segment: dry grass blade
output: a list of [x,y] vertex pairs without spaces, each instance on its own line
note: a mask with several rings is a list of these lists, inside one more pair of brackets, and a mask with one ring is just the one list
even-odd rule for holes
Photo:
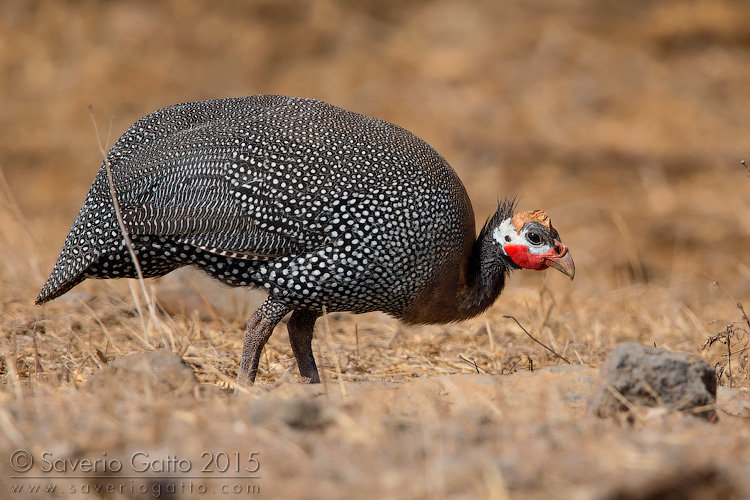
[[493,334],[490,325],[489,321],[485,320],[485,327],[487,335],[489,340],[489,344],[490,352],[495,352],[496,349]]
[[635,239],[633,237],[623,216],[619,213],[616,212],[612,214],[612,219],[620,233],[626,248],[630,262],[632,271],[638,283],[642,283],[646,282],[646,278],[640,258],[636,249]]
[[6,382],[9,380],[16,400],[21,401],[23,400],[23,393],[20,379],[16,368],[17,362],[17,358],[15,354],[15,348],[12,352],[6,353],[4,357],[4,363],[7,372],[5,378]]
[[6,201],[5,202],[12,212],[14,217],[17,218],[24,233],[32,243],[36,243],[36,240],[30,230],[31,226],[28,220],[23,213],[20,206],[17,202],[7,181],[1,165],[0,168],[0,189]]
[[90,117],[95,131],[99,150],[102,156],[107,175],[113,206],[121,233],[126,246],[130,255],[137,274],[142,293],[146,301],[152,321],[157,330],[160,334],[162,343],[166,347],[171,346],[162,328],[146,287],[141,265],[136,253],[128,231],[124,223],[113,179],[110,163],[105,149],[101,141],[99,132],[93,112],[93,107],[89,106]]
[[338,357],[337,351],[331,340],[332,338],[328,319],[325,308],[323,310],[324,332],[325,332],[324,341],[328,350],[332,353],[334,359],[334,363],[340,388],[341,394],[344,399],[347,397],[347,393]]
[[623,405],[631,412],[635,414],[638,408],[623,395],[613,386],[611,384],[607,384],[606,389]]
[[750,320],[745,312],[743,304],[741,302],[737,302],[736,306],[741,312],[743,321],[744,321],[748,328],[748,331],[750,331]]
[[[108,329],[99,317],[99,315],[87,304],[83,301],[79,299],[77,302],[86,309],[91,316],[100,327],[102,331],[117,354],[119,354],[121,351],[118,346]],[[143,338],[133,331],[133,335],[141,342],[143,346],[150,350],[154,348]]]
[[45,381],[44,369],[41,362],[38,345],[37,338],[38,335],[35,327],[32,337],[34,356],[36,374],[38,381]]
[[14,446],[18,447],[23,445],[23,437],[16,426],[13,423],[13,419],[6,409],[0,406],[0,428],[5,436],[12,442]]

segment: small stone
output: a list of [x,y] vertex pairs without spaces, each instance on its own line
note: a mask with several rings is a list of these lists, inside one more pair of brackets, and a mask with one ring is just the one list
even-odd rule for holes
[[332,419],[332,415],[328,408],[319,401],[315,399],[305,398],[298,398],[290,401],[286,401],[281,407],[278,416],[280,420],[290,427],[302,430],[320,430],[328,426]]
[[750,393],[747,392],[747,389],[740,389],[725,387],[719,387],[717,394],[717,407],[729,415],[746,418],[750,417]]
[[625,484],[608,493],[601,496],[602,500],[646,500],[669,499],[731,499],[740,498],[738,490],[729,477],[721,471],[711,467],[695,469],[691,468],[674,471],[664,471],[661,475],[637,485]]
[[143,390],[148,389],[152,392],[178,394],[187,394],[193,392],[198,385],[198,380],[190,367],[181,357],[166,350],[158,350],[150,352],[119,356],[113,362],[91,378],[86,385],[88,389],[94,391],[102,390],[109,391],[117,387],[119,392],[128,387],[132,390]]
[[601,417],[608,417],[627,410],[631,407],[621,399],[635,406],[657,407],[662,406],[672,410],[688,411],[692,414],[708,419],[714,418],[717,387],[717,379],[714,369],[701,357],[687,353],[671,351],[634,343],[621,343],[610,352],[600,370],[600,380],[589,399],[587,407],[588,411]]

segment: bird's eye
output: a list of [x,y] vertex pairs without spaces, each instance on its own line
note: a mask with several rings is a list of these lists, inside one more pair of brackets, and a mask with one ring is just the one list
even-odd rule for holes
[[532,231],[533,232],[528,232],[526,236],[528,241],[534,245],[538,245],[542,242],[542,238],[536,233]]
[[510,236],[506,235],[505,237],[505,241],[508,242],[512,241],[511,240]]

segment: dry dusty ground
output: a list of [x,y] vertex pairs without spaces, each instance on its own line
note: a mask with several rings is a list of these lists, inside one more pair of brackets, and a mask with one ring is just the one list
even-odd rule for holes
[[[259,488],[261,498],[750,498],[750,419],[721,413],[718,422],[707,423],[682,414],[642,414],[631,424],[596,419],[585,414],[585,396],[607,352],[620,341],[633,341],[700,354],[723,370],[720,383],[746,392],[750,384],[747,325],[736,303],[750,307],[750,174],[739,162],[750,155],[750,4],[744,1],[377,1],[126,2],[6,0],[0,3],[0,174],[0,498],[93,498],[96,486],[117,488],[109,497],[154,497],[157,489],[177,484],[176,498],[244,498],[233,489]],[[480,224],[501,195],[520,195],[522,209],[546,208],[577,261],[576,282],[553,273],[516,273],[496,305],[480,318],[448,326],[407,327],[384,315],[333,315],[318,324],[315,348],[326,382],[315,388],[298,384],[283,324],[266,347],[259,386],[234,398],[228,394],[239,360],[243,324],[256,297],[204,285],[201,276],[187,273],[150,286],[164,310],[155,322],[132,282],[89,282],[43,308],[33,304],[102,159],[89,118],[89,103],[109,145],[140,116],[174,102],[274,92],[313,97],[401,124],[424,138],[446,157],[467,185]],[[161,348],[182,354],[198,382],[180,366],[153,371],[145,358],[124,358]],[[97,471],[120,460],[131,479],[98,478],[74,460],[97,460]],[[552,372],[544,368],[568,365],[529,338],[507,315],[513,315],[530,333],[576,366]],[[156,469],[184,466],[190,459],[194,478],[167,478]],[[28,473],[13,472],[28,458],[14,450],[27,450],[36,461]],[[257,471],[240,480],[228,477],[238,463]],[[721,333],[731,341],[701,349],[708,337]],[[145,454],[154,462],[143,473]]]

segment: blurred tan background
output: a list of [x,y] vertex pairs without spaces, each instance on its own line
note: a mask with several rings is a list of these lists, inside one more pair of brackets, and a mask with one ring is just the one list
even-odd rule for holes
[[[110,146],[129,125],[149,112],[177,102],[266,93],[312,97],[402,125],[431,143],[454,167],[467,186],[480,224],[501,196],[521,196],[521,209],[546,208],[577,261],[578,279],[571,289],[584,294],[646,281],[666,288],[703,286],[715,278],[739,300],[750,295],[750,272],[745,254],[750,246],[750,179],[740,163],[750,147],[750,4],[744,1],[473,1],[320,1],[264,0],[245,2],[216,2],[189,0],[112,2],[4,0],[0,7],[0,164],[33,242],[33,274],[17,271],[12,256],[28,260],[30,246],[20,246],[18,233],[0,230],[6,259],[3,280],[16,298],[32,298],[50,269],[101,161],[88,109],[91,104],[103,138]],[[527,272],[517,282],[540,279]]]
[[[14,449],[55,450],[58,458],[128,457],[135,449],[198,459],[203,451],[260,450],[263,492],[275,498],[309,498],[311,490],[326,498],[661,498],[670,493],[691,498],[748,497],[749,420],[722,414],[717,425],[657,412],[630,426],[585,416],[586,379],[618,342],[630,341],[698,354],[723,371],[719,382],[746,391],[750,381],[750,340],[736,302],[750,306],[750,173],[739,162],[750,159],[750,3],[746,0],[441,0],[202,1],[0,0],[0,421],[0,455],[8,458]],[[520,209],[545,208],[577,261],[575,282],[558,273],[515,272],[497,303],[480,317],[450,325],[406,326],[382,314],[331,314],[317,322],[314,350],[326,386],[301,386],[283,322],[265,346],[258,385],[247,395],[230,397],[242,347],[242,328],[252,310],[228,293],[177,282],[178,291],[193,290],[191,305],[214,295],[230,309],[207,316],[158,314],[164,332],[134,297],[140,293],[132,281],[90,281],[43,307],[33,306],[102,160],[89,114],[91,104],[102,138],[110,146],[133,122],[152,111],[179,102],[270,92],[315,98],[399,124],[425,139],[451,163],[468,188],[479,224],[494,210],[498,196],[520,196]],[[163,347],[182,356],[189,368],[177,363],[195,386],[181,394],[161,371],[150,379],[137,354]],[[732,330],[732,343],[702,349],[709,335]],[[547,350],[554,349],[574,365],[569,372],[538,370],[565,364]],[[0,484],[12,475],[9,459],[0,459]],[[506,315],[513,315],[545,348],[530,339]],[[111,370],[114,363],[134,370]]]

